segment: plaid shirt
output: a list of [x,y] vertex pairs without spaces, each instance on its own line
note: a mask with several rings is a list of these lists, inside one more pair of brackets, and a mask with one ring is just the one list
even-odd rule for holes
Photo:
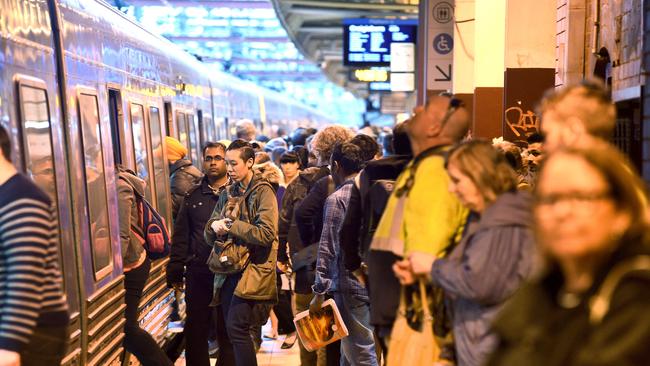
[[339,237],[339,233],[352,192],[353,186],[353,180],[348,180],[327,198],[324,209],[324,218],[323,229],[319,244],[316,266],[315,281],[312,289],[314,293],[321,294],[339,292],[350,295],[368,297],[367,289],[363,287],[355,277],[349,271],[345,269]]

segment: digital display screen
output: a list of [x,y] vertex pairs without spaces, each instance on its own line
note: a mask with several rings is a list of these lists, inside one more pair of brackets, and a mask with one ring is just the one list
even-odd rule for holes
[[369,19],[362,18],[358,19],[343,19],[344,35],[344,65],[349,66],[389,66],[391,59],[391,44],[396,43],[410,43],[415,44],[417,36],[417,19],[402,20],[394,19]]

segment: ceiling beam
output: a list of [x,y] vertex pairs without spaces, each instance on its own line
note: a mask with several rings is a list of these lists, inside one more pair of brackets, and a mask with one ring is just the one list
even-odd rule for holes
[[418,13],[418,5],[396,4],[361,2],[339,1],[335,1],[329,0],[325,1],[321,0],[279,0],[284,5],[292,5],[294,10],[298,6],[309,8],[314,8],[323,9],[327,8],[334,9],[346,9],[363,10],[376,12],[381,11],[392,11]]

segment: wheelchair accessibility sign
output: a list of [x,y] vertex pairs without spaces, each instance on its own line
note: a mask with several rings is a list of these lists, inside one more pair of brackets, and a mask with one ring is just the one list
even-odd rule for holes
[[434,37],[433,42],[433,48],[438,54],[445,55],[449,53],[453,50],[453,37],[446,33],[440,33]]

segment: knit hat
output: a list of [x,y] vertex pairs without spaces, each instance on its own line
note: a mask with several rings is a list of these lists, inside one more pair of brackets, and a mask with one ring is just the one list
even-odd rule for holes
[[263,149],[267,152],[271,152],[276,148],[281,147],[285,149],[289,148],[288,147],[286,142],[281,138],[279,137],[271,139],[269,142],[268,141]]
[[188,152],[187,148],[183,145],[176,139],[166,135],[165,140],[167,148],[167,161],[175,161],[184,158]]

